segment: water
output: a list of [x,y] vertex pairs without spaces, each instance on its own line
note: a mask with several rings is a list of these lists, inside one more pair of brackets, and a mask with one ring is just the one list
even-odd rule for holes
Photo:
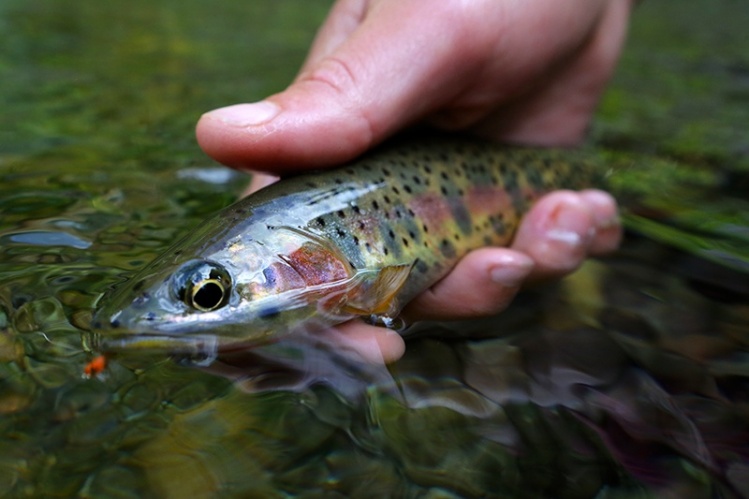
[[660,242],[631,234],[621,252],[608,260],[591,262],[571,279],[522,295],[508,313],[482,322],[424,326],[427,334],[409,342],[406,357],[388,369],[358,365],[321,346],[287,344],[226,358],[206,371],[146,355],[115,359],[104,376],[89,381],[80,375],[88,359],[81,334],[101,293],[158,254],[167,244],[236,196],[247,179],[214,166],[195,146],[192,129],[201,111],[241,100],[251,101],[282,88],[292,76],[328,6],[322,2],[210,2],[206,0],[120,2],[8,0],[0,5],[0,304],[0,489],[9,497],[670,497],[737,497],[749,495],[749,305],[746,270],[749,77],[748,12],[735,0],[649,0],[638,9],[628,50],[591,135],[618,160],[653,165],[648,184],[620,176],[618,188],[645,219],[633,218],[639,229]]

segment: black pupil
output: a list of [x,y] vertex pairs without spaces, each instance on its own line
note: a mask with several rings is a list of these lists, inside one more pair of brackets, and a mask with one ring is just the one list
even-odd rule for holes
[[214,282],[207,282],[200,287],[194,294],[193,301],[197,306],[203,309],[210,310],[215,308],[222,302],[223,296],[223,288],[218,284]]

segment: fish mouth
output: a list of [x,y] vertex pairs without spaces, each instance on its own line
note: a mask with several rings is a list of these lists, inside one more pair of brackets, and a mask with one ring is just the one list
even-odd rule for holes
[[211,334],[181,336],[153,333],[114,333],[110,332],[104,333],[91,333],[90,344],[92,350],[104,353],[150,353],[181,356],[197,363],[209,363],[217,358],[220,348],[219,338],[215,335]]

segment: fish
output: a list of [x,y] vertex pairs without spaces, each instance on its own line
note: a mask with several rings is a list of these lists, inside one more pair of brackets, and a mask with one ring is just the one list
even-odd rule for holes
[[572,150],[511,147],[471,138],[435,135],[391,140],[344,166],[285,178],[242,199],[207,219],[128,281],[107,294],[93,320],[98,350],[115,352],[141,350],[215,357],[220,351],[257,346],[298,331],[333,327],[358,316],[389,324],[409,301],[444,277],[467,252],[483,246],[508,246],[523,215],[541,195],[556,189],[580,189],[605,183],[604,169],[589,155]]

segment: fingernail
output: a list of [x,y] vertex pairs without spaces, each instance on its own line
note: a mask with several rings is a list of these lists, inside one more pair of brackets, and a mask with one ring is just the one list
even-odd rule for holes
[[529,257],[509,257],[504,261],[490,268],[490,277],[493,282],[508,287],[517,287],[521,285],[523,281],[527,278],[531,271],[533,266],[533,262]]
[[581,195],[590,206],[596,228],[604,230],[619,226],[621,223],[618,212],[616,209],[616,202],[612,196],[606,192],[595,190],[582,191]]
[[228,125],[236,127],[247,127],[260,125],[272,120],[280,111],[279,106],[269,101],[261,101],[256,103],[244,104],[239,104],[221,108],[206,113],[206,116],[223,122]]
[[557,244],[569,247],[576,247],[581,246],[594,236],[595,228],[591,227],[589,214],[584,212],[579,208],[575,206],[568,206],[562,205],[556,212],[551,220],[552,228],[548,229],[545,235],[547,240]]

